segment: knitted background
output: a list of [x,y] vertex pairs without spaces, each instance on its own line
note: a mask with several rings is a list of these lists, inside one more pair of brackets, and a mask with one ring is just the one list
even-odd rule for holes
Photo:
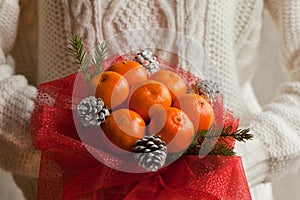
[[[166,1],[162,0],[154,1],[125,1],[51,0],[38,0],[37,12],[32,9],[25,10],[30,1],[21,0],[21,17],[18,22],[19,7],[17,0],[0,0],[0,71],[0,90],[1,95],[0,108],[0,123],[1,159],[0,164],[2,168],[27,176],[37,176],[37,164],[39,153],[32,150],[28,128],[28,124],[35,94],[35,89],[28,86],[27,82],[22,76],[13,76],[14,68],[29,78],[29,82],[34,84],[62,77],[74,71],[76,67],[71,65],[65,49],[68,41],[69,34],[75,32],[83,35],[88,48],[92,48],[101,38],[107,38],[113,34],[133,28],[155,26],[172,29],[186,34],[203,46],[217,68],[215,78],[219,80],[226,86],[224,90],[227,100],[228,107],[241,116],[243,124],[251,127],[256,139],[244,146],[237,146],[238,152],[243,155],[246,172],[251,186],[283,175],[295,171],[299,165],[298,161],[300,156],[299,122],[300,84],[300,58],[299,54],[300,44],[300,23],[299,0],[267,0],[266,5],[275,20],[279,30],[281,59],[289,80],[281,86],[272,102],[263,108],[263,113],[257,102],[251,87],[250,82],[256,67],[251,62],[258,46],[260,39],[262,20],[263,0],[224,1],[214,0]],[[12,64],[10,55],[11,51],[15,59],[17,65]],[[26,27],[31,27],[31,32],[26,34]],[[15,48],[11,49],[16,37],[17,41]],[[36,13],[39,17],[39,24],[36,23]],[[146,38],[142,34],[135,37]],[[139,20],[147,17],[147,21]]]

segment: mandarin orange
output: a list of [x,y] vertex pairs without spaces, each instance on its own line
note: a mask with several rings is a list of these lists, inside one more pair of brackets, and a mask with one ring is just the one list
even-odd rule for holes
[[89,89],[97,98],[101,98],[109,109],[111,109],[119,105],[125,101],[128,96],[129,92],[129,86],[127,80],[121,75],[115,72],[110,71],[106,71],[92,78],[89,83]]
[[170,90],[173,101],[175,101],[177,96],[179,96],[185,94],[187,90],[186,81],[179,75],[175,72],[168,70],[160,70],[149,77],[149,79],[157,81],[162,83],[166,85]]
[[[131,110],[127,109],[120,109],[111,113],[107,118],[105,122],[101,126],[103,131],[106,136],[113,144],[122,149],[126,151],[131,151],[134,144],[138,140],[144,137],[146,126],[144,121],[139,114]],[[116,153],[121,153],[115,149],[118,149],[113,146],[106,145],[108,148]]]
[[195,132],[194,127],[192,122],[187,115],[182,111],[174,107],[170,107],[153,114],[149,126],[149,135],[160,135],[162,140],[166,142],[168,152],[173,153],[182,151],[190,145],[193,140]]
[[201,96],[197,94],[186,94],[181,96],[174,102],[173,106],[180,109],[186,113],[192,121],[196,130],[198,131],[207,130],[210,128],[214,121],[214,111],[211,105],[206,99]]
[[113,71],[118,73],[124,76],[128,82],[128,83],[130,87],[134,85],[139,82],[143,81],[147,79],[147,72],[145,68],[139,63],[134,61],[128,60],[126,61],[124,61],[118,62],[112,65],[109,69],[109,71]]
[[129,108],[134,111],[140,114],[145,121],[147,123],[148,123],[150,119],[149,114],[150,109],[157,104],[160,105],[165,108],[171,106],[172,102],[172,100],[170,92],[168,88],[163,84],[159,82],[150,80],[148,80],[141,83],[136,84],[132,89],[130,93],[128,103],[129,101]]

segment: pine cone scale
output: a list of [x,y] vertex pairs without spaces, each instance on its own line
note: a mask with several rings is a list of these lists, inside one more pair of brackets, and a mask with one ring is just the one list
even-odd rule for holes
[[141,52],[137,52],[137,53],[134,60],[144,66],[148,73],[148,77],[157,72],[160,70],[159,64],[156,57],[153,56],[151,51],[149,50],[142,50]]
[[94,97],[93,95],[82,100],[78,106],[77,107],[77,113],[82,123],[85,127],[89,127],[99,125],[105,122],[105,118],[110,114],[103,101],[99,98]]
[[167,151],[166,144],[165,142],[161,140],[160,136],[146,136],[140,140],[138,140],[135,144],[133,148],[133,152],[135,152],[134,158],[138,163],[140,166],[149,171],[156,171],[162,167],[165,163],[167,155]]

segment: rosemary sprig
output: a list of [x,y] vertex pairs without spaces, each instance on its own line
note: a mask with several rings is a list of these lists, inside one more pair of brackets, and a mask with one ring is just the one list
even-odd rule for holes
[[92,77],[100,73],[104,70],[102,65],[106,57],[107,49],[106,44],[102,42],[103,43],[101,43],[97,46],[95,50],[93,62],[95,66],[94,69]]

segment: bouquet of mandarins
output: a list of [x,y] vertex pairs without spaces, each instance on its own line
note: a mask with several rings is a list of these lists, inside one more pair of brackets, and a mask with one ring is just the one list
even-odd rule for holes
[[84,65],[85,54],[81,38],[76,35],[71,36],[70,51],[79,66],[80,72],[71,75],[61,79],[39,85],[39,91],[31,121],[32,140],[35,148],[42,151],[42,155],[37,199],[173,199],[251,199],[247,183],[241,163],[240,157],[236,156],[233,148],[235,140],[244,142],[252,137],[248,129],[242,130],[238,129],[239,120],[234,118],[233,114],[223,108],[223,96],[216,83],[198,78],[177,66],[168,63],[153,56],[150,50],[142,50],[136,54],[118,55],[105,59],[106,47],[103,43],[97,47],[91,65]]

